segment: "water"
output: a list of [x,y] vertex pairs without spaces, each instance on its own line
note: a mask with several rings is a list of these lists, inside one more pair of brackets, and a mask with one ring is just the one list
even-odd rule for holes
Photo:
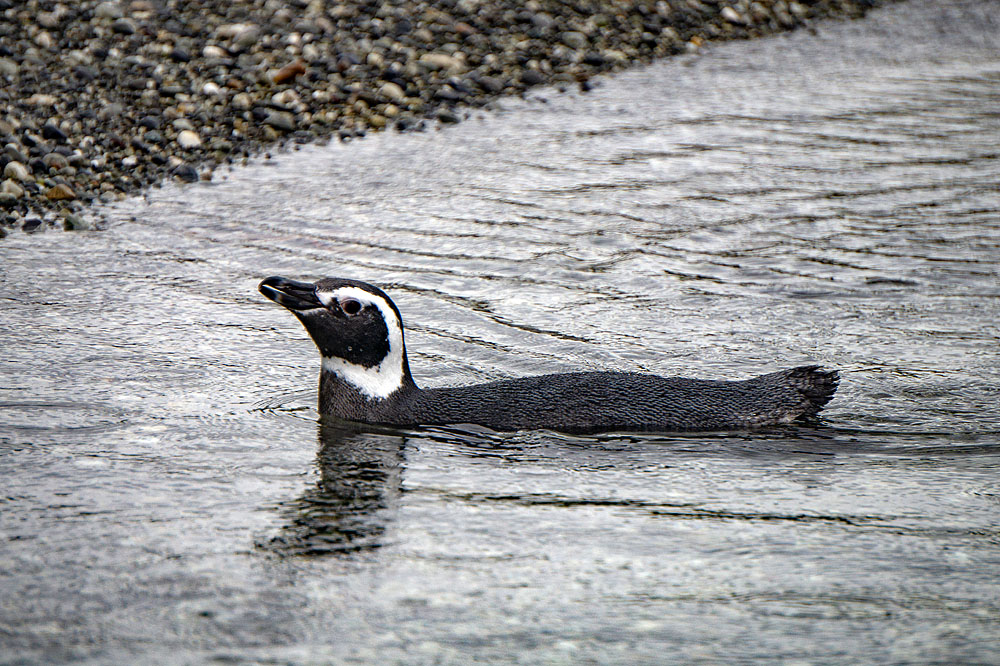
[[[545,91],[445,130],[307,148],[216,177],[215,184],[159,190],[111,209],[105,233],[13,235],[0,245],[0,663],[746,663],[988,663],[1000,660],[1000,250],[1000,86],[1000,33],[995,3],[911,1],[876,12],[864,22],[821,24],[818,31],[731,45],[622,74],[585,95]],[[447,428],[395,430],[319,427],[314,407],[318,358],[295,319],[256,293],[256,282],[268,275],[357,277],[385,286],[404,313],[414,376],[427,386],[569,369],[638,369],[667,374],[736,378],[811,361],[842,369],[843,385],[820,426],[678,437],[612,435],[582,438],[542,432],[505,434]]]

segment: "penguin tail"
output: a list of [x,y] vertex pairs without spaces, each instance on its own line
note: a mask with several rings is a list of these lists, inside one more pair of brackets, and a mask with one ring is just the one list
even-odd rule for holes
[[803,399],[801,417],[814,416],[820,412],[826,404],[830,402],[839,386],[840,376],[838,370],[826,370],[817,365],[795,367],[784,372],[787,381],[791,386],[795,387]]

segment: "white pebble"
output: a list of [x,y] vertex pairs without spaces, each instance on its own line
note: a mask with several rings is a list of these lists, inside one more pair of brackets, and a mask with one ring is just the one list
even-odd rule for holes
[[177,137],[177,142],[182,148],[189,149],[197,147],[201,145],[202,141],[199,135],[194,130],[184,130],[179,133]]
[[253,103],[253,99],[249,94],[242,92],[233,96],[232,100],[232,104],[234,108],[245,110],[250,109]]
[[4,167],[3,174],[5,177],[21,181],[29,181],[30,173],[27,167],[19,162],[15,161],[11,161]]
[[206,45],[203,49],[202,53],[205,58],[225,58],[228,54],[224,49],[215,45]]

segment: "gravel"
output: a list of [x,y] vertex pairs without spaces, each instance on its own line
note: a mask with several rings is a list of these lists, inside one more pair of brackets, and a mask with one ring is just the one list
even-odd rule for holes
[[825,16],[859,17],[883,0],[436,0],[325,2],[321,0],[161,0],[0,1],[0,239],[14,226],[28,232],[57,225],[70,229],[91,229],[88,203],[117,200],[168,179],[189,182],[211,179],[215,166],[242,162],[276,144],[353,139],[378,130],[418,131],[434,125],[459,122],[500,95],[518,95],[539,84],[588,89],[593,76],[652,59],[698,50],[707,41],[750,38],[804,26]]

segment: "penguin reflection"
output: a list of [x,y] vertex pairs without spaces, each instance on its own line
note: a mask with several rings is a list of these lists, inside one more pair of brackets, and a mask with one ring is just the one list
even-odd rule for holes
[[299,498],[287,503],[283,507],[289,521],[278,534],[257,544],[261,548],[283,555],[317,555],[345,553],[375,549],[383,545],[387,525],[398,508],[404,464],[403,450],[405,438],[397,434],[349,425],[324,423],[318,428],[319,450],[317,458],[321,480]]

